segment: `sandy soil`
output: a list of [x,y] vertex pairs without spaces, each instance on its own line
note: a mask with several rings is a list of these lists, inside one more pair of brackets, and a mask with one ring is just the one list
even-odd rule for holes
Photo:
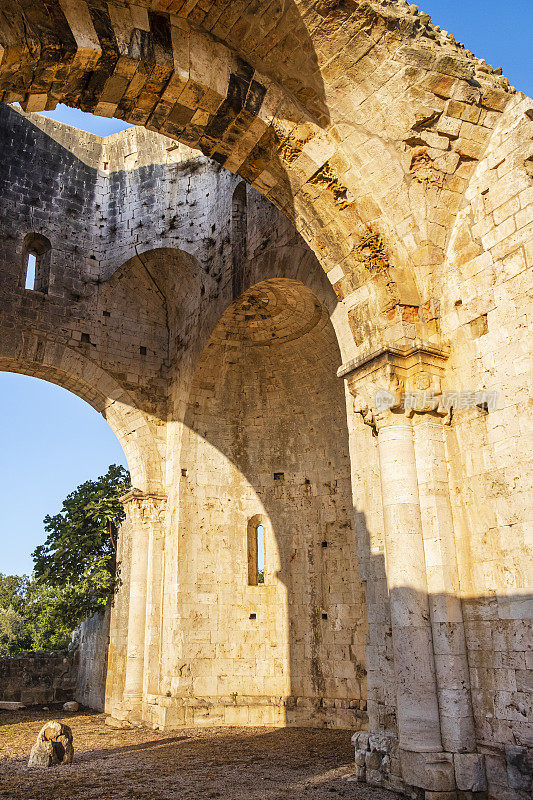
[[[353,751],[349,732],[301,729],[235,728],[184,729],[176,732],[160,732],[137,728],[121,730],[112,729],[104,724],[105,716],[91,711],[68,713],[55,709],[48,712],[30,709],[16,712],[0,711],[0,797],[12,800],[88,800],[92,798],[107,800],[206,800],[213,798],[233,800],[321,800],[344,797],[348,800],[396,800],[397,794],[360,785],[347,779],[353,772]],[[69,725],[73,730],[75,753],[74,764],[45,769],[26,767],[29,752],[42,725],[49,719],[56,719]]]

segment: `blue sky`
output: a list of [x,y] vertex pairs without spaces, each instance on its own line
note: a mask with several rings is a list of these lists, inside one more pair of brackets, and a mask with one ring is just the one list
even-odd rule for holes
[[533,26],[533,0],[513,0],[507,3],[499,0],[425,0],[418,5],[421,10],[431,15],[433,22],[451,33],[473,53],[495,67],[502,66],[504,74],[517,89],[533,97],[533,61],[532,54]]
[[[0,471],[0,525],[4,547],[0,562],[0,572],[17,574],[32,572],[31,551],[45,539],[41,520],[47,513],[54,514],[60,509],[63,498],[81,482],[104,472],[110,463],[125,463],[124,455],[116,438],[102,417],[80,399],[57,386],[24,376],[0,373],[0,417],[2,421]],[[509,5],[495,0],[428,0],[419,7],[431,15],[434,22],[450,32],[469,49],[495,67],[501,66],[512,85],[533,96],[533,60],[530,55],[533,24],[533,0],[514,0]],[[100,118],[61,106],[45,115],[104,136],[129,127],[119,120]]]
[[0,572],[11,574],[30,573],[32,568],[31,551],[45,539],[42,521],[45,515],[57,513],[65,496],[84,480],[96,477],[106,471],[109,463],[120,463],[127,466],[122,449],[114,434],[103,418],[84,401],[66,390],[41,380],[22,375],[0,372],[0,417],[2,421],[0,476],[0,524],[2,547],[0,559]]

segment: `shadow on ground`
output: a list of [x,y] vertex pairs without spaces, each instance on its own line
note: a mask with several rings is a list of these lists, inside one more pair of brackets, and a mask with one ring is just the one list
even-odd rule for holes
[[[164,733],[141,728],[113,729],[105,725],[105,716],[88,711],[68,714],[59,710],[44,711],[28,709],[17,712],[0,712],[0,798],[14,800],[97,800],[171,800],[220,798],[224,800],[287,800],[330,800],[334,796],[365,800],[394,800],[397,796],[389,792],[360,785],[348,779],[354,774],[351,732],[294,728],[206,728]],[[42,725],[48,720],[55,718],[71,726],[74,736],[75,758],[74,764],[47,769],[26,767],[28,754]]]

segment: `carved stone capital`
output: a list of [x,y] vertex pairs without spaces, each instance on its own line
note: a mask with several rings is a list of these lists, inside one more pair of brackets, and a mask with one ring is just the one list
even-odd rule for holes
[[133,488],[118,500],[124,507],[127,519],[130,521],[138,520],[142,523],[152,522],[153,523],[159,523],[163,520],[166,508],[166,495],[153,492],[146,492]]
[[351,361],[340,368],[337,374],[347,380],[348,388],[354,399],[354,410],[361,414],[365,423],[371,426],[376,434],[383,426],[398,423],[400,417],[410,420],[416,415],[429,413],[445,422],[450,422],[452,409],[442,391],[441,382],[449,349],[419,341],[410,346],[384,347],[365,357]]

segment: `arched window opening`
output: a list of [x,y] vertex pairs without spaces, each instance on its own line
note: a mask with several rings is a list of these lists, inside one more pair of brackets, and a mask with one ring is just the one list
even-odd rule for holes
[[25,283],[25,289],[34,290],[35,286],[36,264],[36,256],[32,253],[28,253],[27,260],[27,265]]
[[256,517],[249,521],[248,526],[248,585],[253,586],[265,585],[265,532],[263,523]]
[[233,298],[235,299],[242,293],[245,288],[245,272],[247,248],[247,203],[246,184],[243,180],[237,186],[233,194],[232,201],[232,208],[231,229],[233,269],[232,276]]
[[38,291],[44,293],[48,292],[50,273],[51,249],[51,244],[48,238],[40,234],[30,233],[25,237],[23,245],[24,287],[28,290]]

